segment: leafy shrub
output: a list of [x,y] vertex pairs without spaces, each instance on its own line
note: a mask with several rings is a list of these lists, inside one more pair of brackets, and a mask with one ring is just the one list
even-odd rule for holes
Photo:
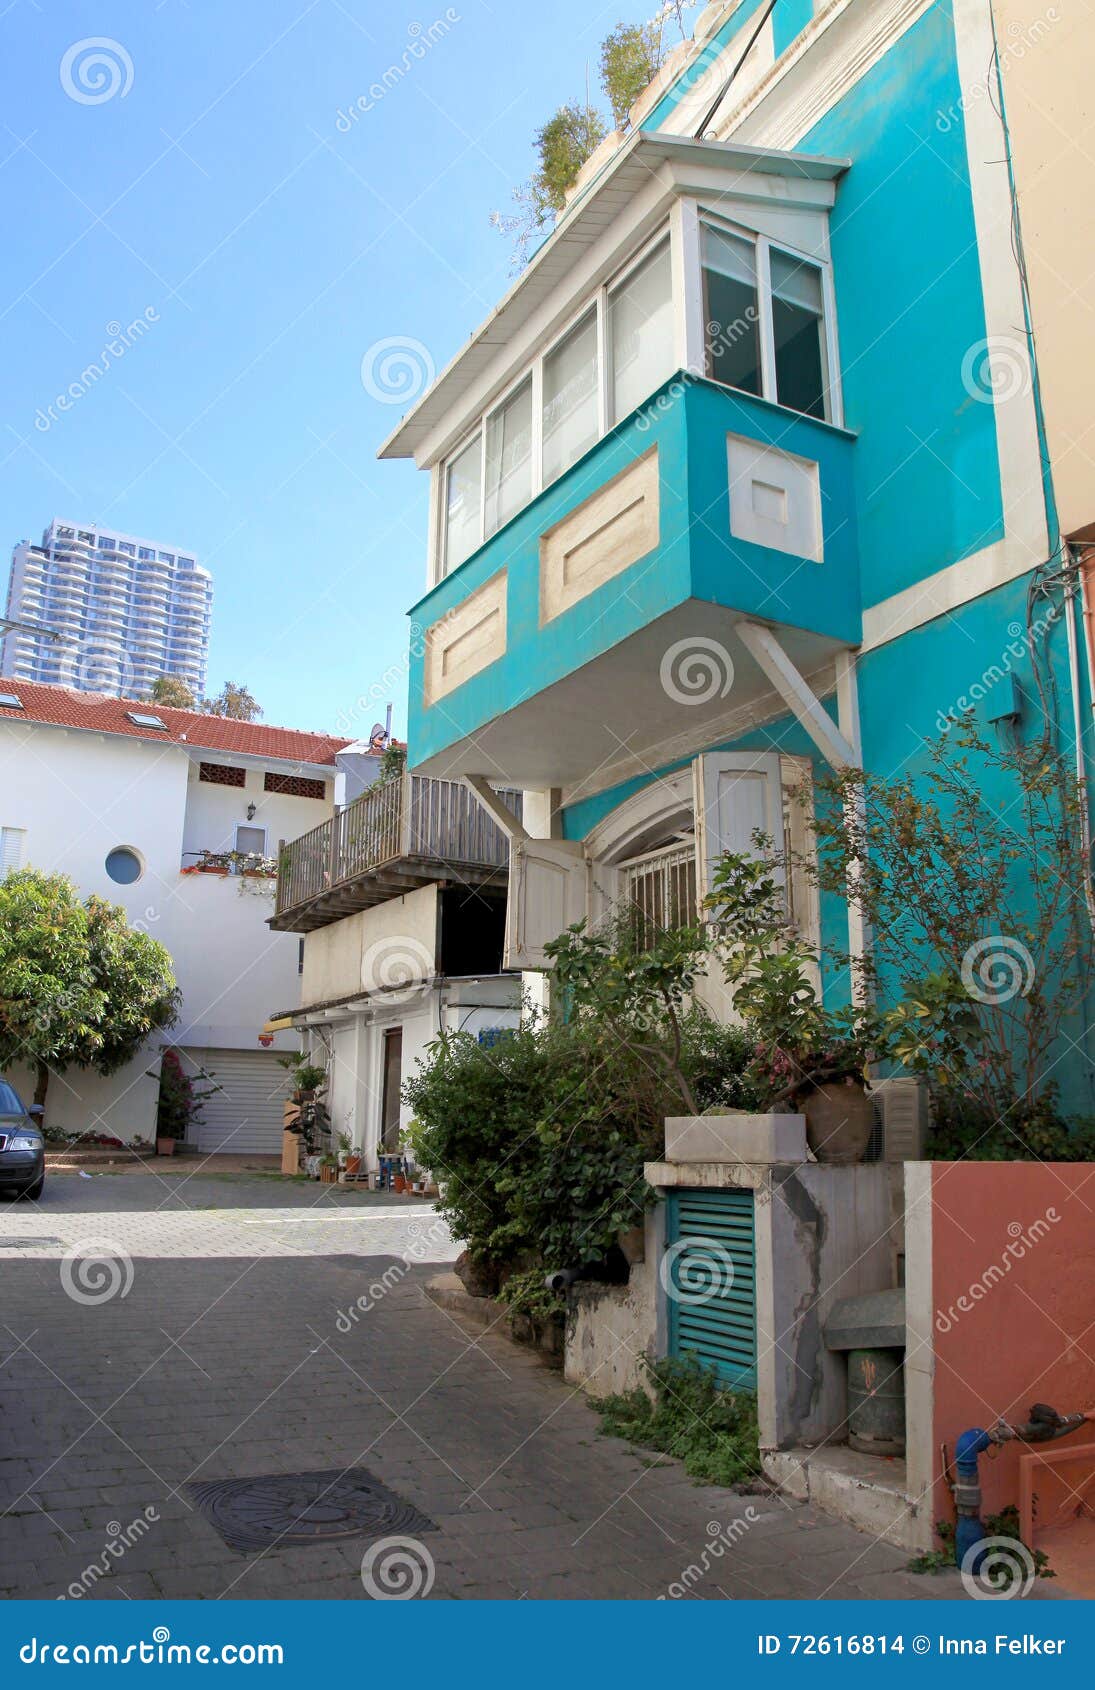
[[[468,1034],[443,1034],[403,1088],[415,1119],[411,1137],[416,1163],[431,1170],[442,1187],[441,1209],[476,1263],[514,1270],[598,1264],[611,1252],[619,1230],[638,1224],[655,1195],[643,1177],[643,1163],[662,1154],[665,1115],[681,1112],[681,1096],[670,1069],[652,1060],[650,1040],[677,1046],[667,1026],[645,1031],[641,1046],[632,1046],[596,1015],[582,1015],[567,1023],[519,1027],[511,1038],[485,1050]],[[742,1034],[715,1024],[695,1009],[680,1021],[680,1067],[691,1080],[698,1106],[749,1107],[751,1099],[740,1078],[749,1050]]]
[[682,1460],[689,1475],[699,1482],[728,1486],[750,1481],[762,1472],[755,1398],[751,1394],[721,1389],[713,1374],[693,1358],[686,1361],[670,1359],[647,1365],[653,1396],[641,1387],[627,1393],[609,1397],[596,1405],[601,1413],[601,1432]]
[[968,1098],[955,1091],[937,1091],[932,1100],[932,1121],[925,1148],[926,1158],[940,1160],[1008,1161],[1025,1160],[1073,1162],[1095,1160],[1095,1120],[1089,1118],[1070,1121],[1059,1113],[1052,1088],[1031,1108],[1016,1107],[1002,1115],[992,1117]]
[[545,1283],[545,1273],[539,1268],[512,1274],[500,1289],[499,1298],[508,1306],[511,1324],[522,1318],[528,1322],[534,1335],[538,1337],[551,1323],[562,1324],[566,1313],[566,1299],[563,1293],[551,1290]]

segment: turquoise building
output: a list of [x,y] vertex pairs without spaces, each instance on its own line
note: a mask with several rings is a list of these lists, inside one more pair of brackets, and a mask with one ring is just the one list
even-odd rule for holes
[[[748,848],[756,827],[799,846],[810,836],[802,775],[852,765],[886,776],[908,769],[950,715],[971,702],[989,732],[1042,729],[1032,663],[1045,665],[1057,701],[1056,740],[1084,776],[1090,705],[1082,559],[1059,533],[1006,104],[997,7],[982,0],[743,0],[706,7],[688,41],[582,172],[563,215],[504,298],[385,443],[381,456],[411,457],[432,476],[427,592],[413,608],[409,765],[418,775],[469,780],[512,838],[507,962],[534,971],[558,930],[627,894],[661,920],[693,907],[721,850]],[[865,944],[854,907],[821,907],[807,881],[789,888],[796,921],[829,957]],[[1093,1108],[1084,1039],[1059,1076],[1073,1106]],[[498,785],[525,790],[523,825],[490,796]],[[823,986],[839,1003],[849,982],[829,964]],[[1058,610],[1048,634],[1031,633],[1055,593]]]

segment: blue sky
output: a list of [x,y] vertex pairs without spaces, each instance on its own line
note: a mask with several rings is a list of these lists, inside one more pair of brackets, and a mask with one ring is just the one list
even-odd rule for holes
[[[211,691],[227,677],[248,683],[271,722],[364,733],[383,712],[377,691],[406,653],[406,611],[423,589],[427,479],[409,464],[377,464],[374,453],[404,407],[375,398],[362,383],[362,360],[384,339],[417,340],[440,369],[510,283],[509,241],[488,223],[532,168],[532,134],[560,102],[596,89],[600,39],[618,22],[648,18],[654,0],[532,5],[342,0],[0,0],[0,173],[6,241],[0,295],[4,356],[0,497],[5,573],[11,543],[39,535],[54,514],[155,538],[192,551],[214,571],[216,595],[209,677]],[[149,327],[64,414],[47,408],[105,348],[115,328],[144,316]],[[116,84],[79,82],[85,48],[64,74],[79,94],[117,88],[111,99],[76,100],[61,83],[68,49],[97,38],[109,42]],[[351,125],[340,119],[437,19],[434,44]],[[406,721],[403,681],[391,689],[397,729]]]

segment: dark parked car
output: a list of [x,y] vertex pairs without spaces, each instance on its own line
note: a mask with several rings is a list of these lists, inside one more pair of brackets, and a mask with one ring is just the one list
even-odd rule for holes
[[27,1109],[13,1086],[0,1078],[0,1193],[11,1193],[36,1201],[41,1195],[44,1183],[45,1161],[45,1145],[40,1123],[41,1109]]

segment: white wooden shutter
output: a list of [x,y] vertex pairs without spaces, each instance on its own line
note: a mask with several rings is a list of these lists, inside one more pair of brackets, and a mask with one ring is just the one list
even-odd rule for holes
[[[694,760],[694,776],[698,895],[701,900],[712,890],[713,868],[725,851],[751,856],[759,855],[753,836],[758,829],[770,838],[776,851],[783,850],[783,805],[779,754],[746,751],[734,753],[709,753]],[[783,877],[781,869],[773,877],[782,885]]]
[[543,947],[569,926],[587,917],[587,870],[582,843],[573,841],[524,838],[511,841],[504,967],[546,971],[551,965]]
[[588,865],[588,916],[591,929],[596,929],[611,917],[621,898],[620,871],[615,865],[599,860],[589,860]]
[[21,867],[25,834],[25,830],[20,828],[6,827],[0,829],[0,879],[5,878],[9,872]]

